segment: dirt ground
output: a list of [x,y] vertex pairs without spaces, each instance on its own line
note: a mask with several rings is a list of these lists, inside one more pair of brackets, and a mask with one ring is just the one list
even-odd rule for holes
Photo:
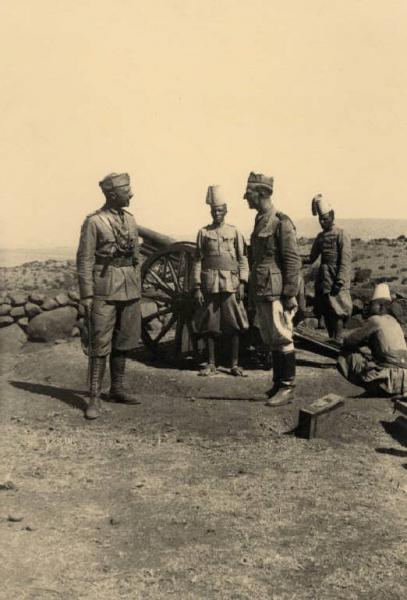
[[[322,366],[315,355],[299,351],[297,399],[294,405],[271,410],[255,399],[267,387],[269,375],[263,371],[249,371],[247,379],[236,379],[223,372],[211,379],[198,378],[195,372],[131,362],[128,383],[139,393],[141,405],[129,407],[105,403],[104,417],[94,423],[83,420],[86,365],[77,341],[50,346],[29,346],[18,356],[2,355],[0,416],[0,598],[7,600],[95,600],[176,598],[183,599],[319,599],[353,599],[380,600],[406,598],[407,443],[395,421],[390,400],[360,398],[361,390],[344,382],[328,358]],[[307,441],[293,435],[299,409],[331,391],[347,398],[326,437]]]

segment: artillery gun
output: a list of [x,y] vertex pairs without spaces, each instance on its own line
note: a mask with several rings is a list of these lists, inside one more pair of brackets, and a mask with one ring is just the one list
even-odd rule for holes
[[[171,355],[178,358],[195,355],[198,350],[198,340],[193,331],[192,321],[195,308],[190,282],[195,246],[194,242],[180,241],[139,225],[139,235],[143,241],[139,249],[144,259],[141,269],[142,299],[142,337],[144,344],[155,353],[159,353],[162,348],[171,344]],[[308,330],[298,323],[294,334],[297,344],[318,354],[334,358],[338,353],[338,348],[330,345],[314,331]]]

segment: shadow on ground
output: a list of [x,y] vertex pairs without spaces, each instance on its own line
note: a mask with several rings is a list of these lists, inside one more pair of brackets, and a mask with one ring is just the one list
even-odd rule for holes
[[11,385],[16,388],[22,390],[35,394],[46,396],[56,399],[64,403],[73,408],[84,410],[86,407],[86,402],[81,395],[84,391],[69,389],[71,388],[62,388],[54,386],[37,383],[33,383],[21,381],[10,381]]

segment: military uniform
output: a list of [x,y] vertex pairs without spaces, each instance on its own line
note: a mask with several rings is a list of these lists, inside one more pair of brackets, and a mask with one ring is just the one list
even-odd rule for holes
[[298,250],[297,238],[295,228],[289,217],[272,207],[269,212],[257,215],[253,232],[251,236],[251,257],[252,261],[250,281],[250,294],[255,303],[260,326],[260,332],[265,343],[269,344],[273,351],[286,353],[294,351],[292,324],[290,322],[293,315],[284,314],[280,300],[282,295],[289,297],[296,297],[299,291],[301,263]]
[[242,234],[232,225],[224,224],[219,227],[211,223],[198,231],[192,275],[192,284],[194,289],[201,288],[205,299],[205,305],[198,311],[194,321],[196,330],[201,334],[210,334],[214,335],[238,333],[248,328],[248,320],[242,301],[237,301],[236,296],[240,283],[247,282],[248,278],[248,263],[245,248],[245,244]]
[[314,241],[309,258],[305,263],[312,264],[321,256],[320,265],[315,283],[315,293],[314,310],[317,318],[324,317],[326,327],[330,337],[334,337],[336,341],[341,342],[343,337],[343,331],[344,321],[351,316],[353,306],[350,293],[352,252],[351,247],[351,238],[342,230],[334,225],[334,212],[330,204],[320,193],[319,194],[312,199],[312,212],[314,216],[319,215],[320,223],[323,228]]
[[[328,231],[321,231],[314,241],[310,255],[310,263],[314,262],[321,256],[321,262],[315,284],[315,312],[318,317],[333,313],[336,317],[346,318],[352,315],[352,301],[350,293],[352,252],[350,237],[340,228],[334,226]],[[336,283],[340,289],[336,294],[332,292]]]
[[106,205],[87,217],[82,226],[77,256],[77,268],[81,300],[90,302],[84,333],[83,345],[89,356],[90,401],[85,413],[87,418],[93,419],[99,416],[101,407],[100,396],[106,361],[106,356],[110,354],[110,372],[111,378],[110,397],[112,401],[133,404],[137,402],[136,398],[124,391],[123,384],[126,353],[136,347],[139,341],[141,330],[139,252],[137,225],[132,215],[122,207],[132,198],[129,175],[111,173],[99,183],[106,197]]
[[87,217],[82,227],[77,257],[77,268],[81,298],[93,297],[92,317],[92,332],[91,347],[93,356],[105,356],[110,354],[112,348],[123,351],[131,350],[137,346],[140,336],[140,278],[138,232],[134,217],[127,211],[110,208],[106,205]]
[[278,406],[291,401],[294,396],[294,385],[296,367],[295,360],[295,350],[293,340],[293,320],[298,307],[296,298],[300,291],[301,283],[301,260],[299,255],[296,231],[294,225],[288,216],[276,210],[270,199],[273,189],[273,178],[262,174],[250,173],[245,196],[249,203],[249,207],[254,208],[258,211],[250,243],[251,265],[249,288],[251,302],[256,308],[256,316],[263,341],[271,348],[273,360],[273,386],[267,393],[269,400],[265,403],[269,406]]

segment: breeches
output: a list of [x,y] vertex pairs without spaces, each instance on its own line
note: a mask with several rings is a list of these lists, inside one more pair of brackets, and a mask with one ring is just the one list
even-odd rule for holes
[[293,325],[292,320],[296,310],[290,311],[284,311],[280,300],[272,301],[260,301],[256,302],[257,318],[261,336],[264,343],[270,346],[271,350],[286,353],[294,351],[293,334]]
[[92,339],[92,356],[105,356],[111,353],[112,349],[122,351],[128,351],[134,349],[138,344],[141,332],[141,318],[140,301],[137,299],[126,301],[115,301],[95,300],[92,307],[91,317]]

